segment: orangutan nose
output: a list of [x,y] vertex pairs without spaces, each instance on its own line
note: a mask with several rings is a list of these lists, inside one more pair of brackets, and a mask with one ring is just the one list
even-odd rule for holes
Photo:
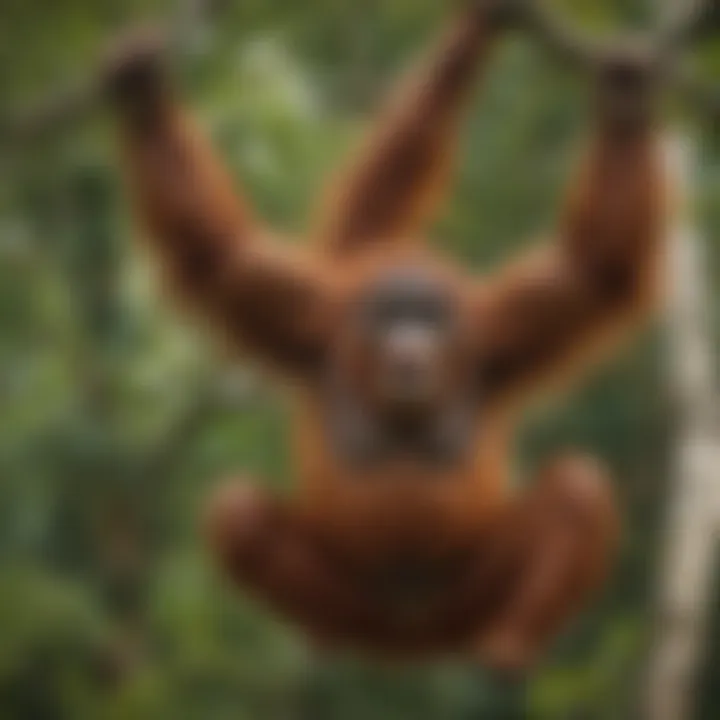
[[408,326],[394,330],[388,338],[387,355],[390,365],[411,374],[418,374],[431,365],[437,353],[437,339],[434,332],[421,326]]
[[421,327],[406,327],[395,330],[388,339],[385,358],[387,375],[386,379],[388,392],[399,398],[410,400],[422,399],[421,397],[432,391],[438,369],[438,346],[436,334]]

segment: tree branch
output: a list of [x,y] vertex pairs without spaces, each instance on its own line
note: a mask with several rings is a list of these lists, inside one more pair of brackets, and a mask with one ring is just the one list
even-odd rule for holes
[[[102,83],[96,75],[73,82],[65,88],[44,98],[33,107],[8,118],[0,118],[0,136],[3,145],[32,141],[71,125],[96,107],[102,98]],[[561,19],[549,9],[546,0],[518,0],[523,14],[525,29],[541,43],[548,51],[573,69],[584,71],[592,70],[606,48]],[[648,39],[660,59],[669,60],[669,65],[674,65],[678,57],[685,48],[720,30],[720,0],[694,0],[686,4],[679,4],[676,11],[667,14],[654,35],[650,35]],[[176,16],[166,26],[167,45],[171,54],[182,56],[192,52],[195,45],[194,39],[207,21],[210,14],[222,7],[222,0],[185,0]],[[695,103],[700,111],[714,116],[720,114],[720,94],[682,73],[670,73],[668,80],[677,82],[686,98]]]
[[576,69],[587,70],[595,66],[600,48],[598,44],[590,38],[585,36],[548,9],[547,3],[543,0],[526,0],[525,15],[525,28],[545,49],[559,60]]
[[[25,144],[58,132],[78,122],[96,109],[103,101],[103,85],[101,73],[95,72],[89,76],[78,78],[59,90],[48,94],[30,107],[0,119],[0,145]],[[160,28],[160,35],[165,38],[165,44],[171,56],[182,57],[191,54],[196,46],[195,40],[209,20],[210,16],[222,6],[222,0],[184,0],[175,16]]]
[[[684,3],[675,3],[662,15],[655,31],[640,38],[656,61],[666,71],[665,82],[677,89],[687,105],[704,115],[713,119],[720,119],[720,89],[703,82],[680,67],[679,61],[684,50],[720,31],[720,0],[692,0]],[[570,26],[548,9],[546,0],[524,0],[525,26],[528,32],[552,54],[574,70],[593,71],[600,59],[615,44],[614,39],[606,46],[595,41]]]

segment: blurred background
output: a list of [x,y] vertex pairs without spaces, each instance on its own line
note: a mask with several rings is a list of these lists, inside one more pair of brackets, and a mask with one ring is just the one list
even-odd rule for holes
[[[572,396],[546,404],[527,421],[518,450],[519,470],[566,446],[580,446],[605,457],[614,469],[627,520],[622,559],[607,590],[524,686],[508,693],[474,667],[458,664],[400,670],[311,654],[300,636],[221,582],[204,552],[197,526],[203,501],[216,481],[233,472],[249,470],[281,490],[294,479],[286,439],[288,413],[280,392],[251,368],[225,357],[161,297],[152,266],[139,247],[120,187],[111,124],[101,113],[84,110],[82,82],[92,73],[99,52],[119,30],[148,19],[172,24],[179,32],[178,76],[185,96],[259,209],[269,220],[301,235],[315,194],[360,136],[389,81],[436,31],[450,4],[444,0],[234,0],[215,2],[156,0],[0,0],[0,719],[36,720],[103,718],[298,720],[467,720],[506,717],[618,720],[639,718],[649,669],[664,640],[698,659],[685,687],[695,709],[677,720],[720,718],[720,588],[715,581],[719,482],[720,427],[713,418],[720,296],[720,151],[709,119],[678,111],[679,128],[695,149],[689,221],[701,260],[677,281],[690,288],[689,306],[660,323]],[[533,43],[518,39],[503,46],[467,126],[455,190],[433,235],[471,266],[491,270],[552,222],[587,116],[586,83],[552,62]],[[567,0],[556,7],[583,28],[602,33],[649,22],[650,2]],[[697,59],[698,70],[712,77],[719,55],[709,46]],[[681,614],[665,623],[664,603]]]

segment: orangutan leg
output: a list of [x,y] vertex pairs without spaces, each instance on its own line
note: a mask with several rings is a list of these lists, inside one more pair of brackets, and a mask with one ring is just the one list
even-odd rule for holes
[[206,516],[205,529],[211,549],[228,577],[291,622],[297,625],[323,646],[354,644],[383,637],[382,613],[355,587],[350,578],[325,555],[289,508],[282,502],[266,493],[254,481],[233,481],[220,488],[211,500]]
[[592,460],[571,455],[554,461],[542,472],[536,485],[519,501],[511,533],[516,535],[521,552],[515,584],[499,613],[480,638],[480,657],[488,666],[500,671],[522,671],[532,664],[549,643],[601,587],[607,575],[617,539],[618,521],[610,483],[603,469]]

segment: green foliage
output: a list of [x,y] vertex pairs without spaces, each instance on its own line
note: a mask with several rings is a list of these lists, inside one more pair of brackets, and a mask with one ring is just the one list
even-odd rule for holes
[[[0,169],[0,718],[143,718],[365,720],[498,718],[504,693],[474,668],[453,666],[396,670],[313,656],[297,636],[244,598],[223,587],[202,551],[196,522],[211,483],[230,472],[256,472],[282,491],[292,480],[285,404],[250,371],[221,360],[203,333],[185,325],[161,298],[146,258],[132,241],[133,229],[117,187],[116,163],[105,122],[95,120],[65,130],[33,147],[10,147]],[[312,200],[364,128],[364,111],[376,105],[388,79],[436,26],[446,3],[412,0],[249,0],[221,4],[180,71],[188,97],[263,215],[298,237],[311,221]],[[630,517],[623,561],[607,595],[558,647],[555,656],[528,684],[528,715],[539,718],[632,719],[630,681],[640,667],[665,470],[669,415],[658,374],[656,346],[648,341],[568,401],[544,407],[527,425],[517,465],[529,469],[545,455],[567,444],[580,444],[608,458],[621,480],[617,485]],[[545,61],[540,51],[520,41],[509,43],[496,62],[484,96],[468,123],[456,189],[433,237],[478,269],[491,268],[520,249],[527,235],[550,226],[583,121],[582,86]],[[178,11],[171,2],[126,0],[4,1],[0,6],[0,117],[50,92],[67,78],[81,77],[112,32],[132,21]],[[642,16],[636,3],[560,2],[586,28],[599,31]],[[699,186],[701,206],[709,231],[720,226],[715,165],[709,163]]]

